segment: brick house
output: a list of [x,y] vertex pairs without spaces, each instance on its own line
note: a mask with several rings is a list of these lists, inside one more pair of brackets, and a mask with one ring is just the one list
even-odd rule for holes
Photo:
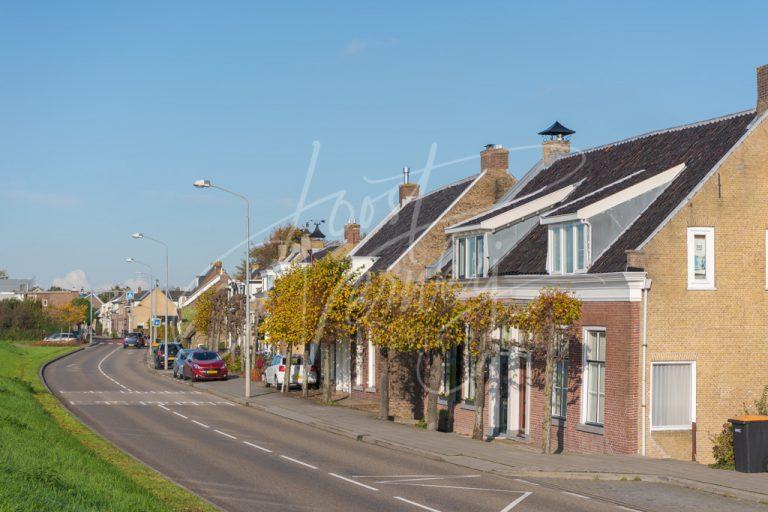
[[[71,301],[80,297],[80,293],[76,291],[38,291],[28,294],[28,297],[33,299],[39,301],[44,309],[49,307],[58,308],[70,303]],[[96,303],[94,300],[94,308],[99,307]]]
[[[557,124],[544,132],[542,161],[523,178],[508,199],[487,212],[447,229],[453,238],[453,256],[444,270],[463,283],[466,296],[486,291],[504,300],[522,302],[532,299],[543,286],[570,290],[583,301],[579,342],[571,344],[568,359],[557,368],[553,401],[553,443],[559,450],[598,453],[620,453],[712,461],[710,437],[720,431],[724,422],[758,397],[768,381],[768,265],[768,214],[762,202],[768,191],[768,65],[758,69],[758,109],[650,133],[572,154],[568,137],[572,132]],[[543,400],[542,363],[512,344],[491,362],[488,390],[488,434],[530,442],[540,441]],[[468,356],[460,348],[450,361],[444,390],[456,393],[454,430],[470,432],[473,394]],[[518,333],[507,331],[495,335],[512,340]]]
[[[490,145],[481,154],[481,173],[441,187],[423,195],[419,195],[420,185],[409,182],[406,168],[404,182],[399,187],[399,203],[350,253],[353,268],[365,275],[372,272],[391,272],[406,281],[422,281],[427,277],[428,265],[439,259],[450,247],[450,236],[444,232],[447,227],[488,209],[508,192],[516,181],[508,172],[508,150],[500,146]],[[423,413],[423,392],[416,375],[416,358],[405,354],[396,354],[391,359],[390,397],[391,409],[395,414],[405,417],[421,417]],[[350,368],[352,396],[365,399],[378,399],[376,388],[377,359],[375,349],[370,340],[359,339],[354,345],[341,351]]]
[[200,345],[207,345],[208,339],[205,333],[200,332],[196,332],[192,320],[196,302],[202,294],[211,289],[218,290],[228,287],[231,281],[228,273],[223,269],[221,261],[218,261],[213,263],[205,273],[196,277],[195,282],[195,286],[190,290],[180,295],[178,299],[178,305],[179,330],[181,338],[187,342],[187,346]]

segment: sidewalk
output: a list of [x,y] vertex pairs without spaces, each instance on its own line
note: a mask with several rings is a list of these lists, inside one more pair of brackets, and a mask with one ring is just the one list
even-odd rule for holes
[[480,442],[455,434],[432,432],[397,423],[378,421],[373,414],[341,406],[323,406],[310,401],[283,395],[258,383],[252,383],[252,397],[245,399],[242,380],[238,378],[223,382],[195,383],[194,386],[229,400],[364,442],[421,454],[426,457],[481,471],[517,478],[539,478],[640,479],[644,481],[661,482],[768,504],[768,473],[750,474],[714,469],[692,462],[643,458],[635,456],[568,454],[545,456],[525,445],[516,446],[516,442],[504,440]]

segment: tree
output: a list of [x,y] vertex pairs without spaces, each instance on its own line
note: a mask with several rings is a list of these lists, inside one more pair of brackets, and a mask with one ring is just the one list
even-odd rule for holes
[[379,420],[389,420],[389,376],[390,370],[389,351],[401,349],[409,346],[411,337],[411,325],[408,320],[409,306],[407,302],[408,290],[409,285],[402,282],[397,276],[386,273],[373,275],[363,288],[361,295],[363,309],[361,313],[360,322],[373,344],[377,347],[380,366],[378,389],[380,398],[379,409]]
[[427,430],[438,430],[438,397],[444,357],[445,353],[457,344],[462,342],[464,337],[464,327],[461,314],[463,307],[458,297],[460,286],[456,283],[444,281],[429,281],[425,283],[414,283],[406,288],[410,325],[408,343],[408,349],[423,352],[429,364],[428,394],[426,408]]
[[523,334],[522,344],[536,357],[545,357],[543,420],[542,453],[551,454],[551,432],[554,371],[556,363],[567,357],[570,340],[575,338],[575,325],[580,319],[581,302],[568,292],[557,289],[545,288],[540,291],[538,296],[527,304],[525,308],[515,315],[513,323]]
[[8,274],[6,269],[2,268],[0,268],[0,279],[6,279],[8,278]]
[[[250,251],[250,267],[251,271],[265,268],[277,261],[279,252],[279,246],[282,244],[289,244],[300,239],[301,234],[301,230],[292,224],[286,224],[284,225],[275,227],[273,231],[268,235],[263,244],[252,247]],[[235,277],[240,280],[244,280],[245,276],[245,266],[244,260],[237,266]]]
[[213,303],[213,299],[216,292],[212,287],[201,294],[197,300],[195,306],[192,321],[196,332],[206,334],[209,332],[212,315]]
[[83,323],[88,314],[88,303],[82,304],[77,304],[78,299],[75,299],[71,302],[63,305],[63,306],[53,309],[52,316],[60,326],[70,328],[73,326],[77,326]]
[[492,335],[493,331],[510,323],[514,310],[514,306],[507,306],[486,293],[466,299],[463,319],[469,330],[469,349],[475,360],[475,384],[473,438],[483,440],[484,436],[484,415],[485,403],[486,369],[491,357],[501,349],[499,345]]
[[53,285],[49,287],[48,291],[53,292],[64,291],[64,289],[58,286],[53,286]]

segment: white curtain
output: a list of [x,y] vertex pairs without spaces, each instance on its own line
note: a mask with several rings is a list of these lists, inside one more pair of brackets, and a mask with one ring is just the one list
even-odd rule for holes
[[691,425],[692,417],[692,364],[688,363],[682,364],[663,363],[652,365],[652,427],[687,427]]

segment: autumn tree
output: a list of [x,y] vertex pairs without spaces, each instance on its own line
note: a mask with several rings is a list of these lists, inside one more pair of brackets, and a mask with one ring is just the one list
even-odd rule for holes
[[542,453],[551,454],[551,434],[553,389],[554,375],[556,364],[566,358],[568,354],[570,340],[575,337],[575,325],[580,319],[581,302],[568,292],[557,289],[545,288],[540,291],[538,296],[527,304],[525,308],[514,316],[514,323],[524,336],[519,343],[532,353],[534,357],[543,357],[545,361],[543,414],[542,418]]
[[6,269],[2,268],[0,268],[0,279],[6,279],[8,278],[8,274]]
[[73,326],[77,326],[83,323],[88,314],[88,304],[79,304],[74,301],[78,300],[76,299],[71,302],[54,309],[52,312],[52,316],[58,324],[63,327],[70,328]]
[[196,332],[207,335],[210,330],[210,326],[212,317],[212,312],[214,305],[214,297],[216,292],[212,287],[201,294],[195,302],[192,323]]
[[407,349],[423,352],[429,366],[428,394],[426,408],[427,430],[438,430],[438,397],[445,353],[457,344],[462,342],[464,337],[464,327],[461,313],[463,308],[459,298],[460,285],[446,281],[429,281],[425,283],[415,283],[405,287],[406,295],[405,299],[410,324]]
[[[279,247],[282,244],[290,244],[295,241],[298,241],[301,235],[301,230],[292,224],[285,224],[274,228],[261,245],[257,245],[251,248],[250,253],[250,267],[251,271],[268,267],[278,259]],[[244,260],[237,266],[235,277],[240,280],[244,280],[245,276],[245,264]]]
[[463,315],[463,319],[469,331],[469,348],[474,360],[474,386],[475,390],[474,403],[474,417],[472,438],[477,439],[484,439],[484,423],[486,372],[491,357],[500,351],[500,336],[494,339],[493,332],[510,324],[513,316],[514,306],[505,304],[486,293],[465,300]]

